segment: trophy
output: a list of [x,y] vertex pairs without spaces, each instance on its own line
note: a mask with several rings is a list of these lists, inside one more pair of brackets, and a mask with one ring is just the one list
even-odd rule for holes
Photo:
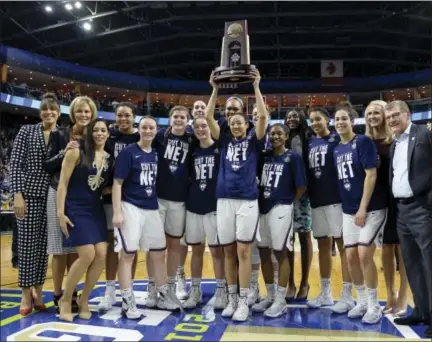
[[221,86],[222,84],[235,85],[241,83],[252,82],[254,78],[252,71],[257,70],[255,66],[250,64],[250,59],[249,38],[247,30],[247,20],[240,20],[242,21],[226,22],[225,25],[225,34],[222,42],[221,61],[221,65],[214,70],[215,82]]

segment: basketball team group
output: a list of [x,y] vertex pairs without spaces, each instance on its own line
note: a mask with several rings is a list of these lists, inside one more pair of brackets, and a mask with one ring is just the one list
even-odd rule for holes
[[[145,251],[148,282],[146,307],[166,310],[193,309],[202,303],[201,281],[206,243],[212,257],[216,288],[211,302],[215,310],[234,321],[246,321],[251,310],[272,318],[282,316],[287,310],[287,303],[304,301],[311,310],[329,306],[335,314],[361,319],[364,324],[377,324],[385,314],[397,315],[396,324],[426,324],[431,330],[431,133],[426,127],[411,122],[409,108],[404,101],[385,102],[378,100],[370,103],[365,110],[365,134],[354,133],[356,112],[348,103],[337,106],[333,114],[319,107],[311,109],[308,118],[302,110],[295,108],[287,112],[283,123],[269,124],[269,113],[260,90],[260,72],[254,71],[253,89],[256,101],[251,121],[239,96],[227,98],[224,117],[216,120],[214,114],[219,90],[213,72],[209,80],[213,90],[207,104],[196,100],[192,110],[180,105],[171,108],[169,128],[158,128],[155,118],[145,115],[134,129],[135,107],[129,102],[119,103],[115,110],[116,124],[111,126],[99,117],[93,100],[85,96],[76,97],[70,105],[70,127],[57,127],[60,107],[53,94],[45,94],[40,105],[40,124],[22,126],[15,140],[11,160],[11,187],[18,227],[19,285],[22,289],[21,314],[28,315],[34,310],[47,310],[42,295],[48,264],[48,255],[52,255],[53,300],[61,320],[72,321],[76,312],[81,319],[90,319],[89,296],[106,268],[106,293],[99,305],[99,311],[110,311],[116,302],[116,275],[122,299],[122,316],[138,320],[143,314],[137,307],[133,289],[138,251]],[[308,298],[309,288],[308,278],[313,253],[311,235],[318,241],[321,291],[317,298]],[[334,302],[331,280],[333,240],[338,247],[342,277],[341,296]],[[297,233],[300,243],[302,279],[298,290],[294,281],[294,240]],[[382,266],[388,295],[386,305],[381,309],[378,297],[378,270]],[[191,286],[187,289],[184,268],[189,245],[191,248]],[[407,315],[408,291],[410,285],[416,306],[411,315]],[[265,296],[259,294],[258,279],[260,267],[267,290]],[[396,255],[400,260],[400,289],[395,286]],[[377,247],[382,247],[382,265],[375,265],[374,256]],[[77,285],[84,276],[85,282],[81,294],[77,296]],[[335,132],[329,128],[331,115],[335,123]]]

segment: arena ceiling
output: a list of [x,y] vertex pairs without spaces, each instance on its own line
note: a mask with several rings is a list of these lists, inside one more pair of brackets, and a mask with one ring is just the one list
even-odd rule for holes
[[[248,19],[252,63],[258,66],[263,76],[269,79],[308,79],[320,77],[320,59],[344,60],[345,77],[358,77],[415,71],[431,67],[432,29],[432,1],[380,2],[367,1],[347,2],[302,2],[240,1],[170,2],[98,1],[81,2],[81,8],[75,8],[75,1],[38,2],[2,1],[0,5],[1,43],[85,66],[101,68],[153,77],[163,77],[194,80],[208,79],[211,70],[219,65],[224,22],[242,19]],[[92,25],[90,32],[83,29],[84,23]],[[65,9],[67,3],[72,4],[72,10]],[[52,12],[46,12],[45,6],[51,6]]]

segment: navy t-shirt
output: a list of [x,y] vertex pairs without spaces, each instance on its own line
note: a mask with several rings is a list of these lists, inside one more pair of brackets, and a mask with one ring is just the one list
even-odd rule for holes
[[122,201],[130,203],[140,208],[151,210],[157,210],[158,206],[156,190],[156,181],[158,172],[158,156],[154,149],[150,152],[143,151],[137,143],[124,148],[117,157],[114,172],[114,179],[123,179],[122,190]]
[[[118,129],[110,130],[110,136],[105,145],[105,150],[109,153],[112,158],[116,159],[120,152],[126,147],[139,141],[140,137],[138,131],[131,134],[125,134],[121,133]],[[109,194],[103,195],[103,200],[105,204],[112,204],[112,197],[111,193]],[[112,186],[113,182],[112,177],[108,182],[107,186]]]
[[307,171],[308,187],[308,194],[312,208],[341,203],[340,195],[336,190],[338,187],[337,171],[334,162],[334,150],[340,141],[339,135],[335,132],[331,132],[328,136],[319,138],[317,137],[312,137],[308,143],[308,167]]
[[190,146],[192,141],[192,137],[186,133],[180,137],[169,132],[165,137],[166,129],[160,129],[157,134],[153,144],[157,151],[158,155],[158,169],[157,188],[158,198],[178,202],[185,202],[187,194],[189,180],[190,154]]
[[[356,135],[348,144],[341,143],[334,149],[334,160],[337,170],[340,196],[342,201],[343,212],[347,214],[354,215],[358,210],[362,199],[365,176],[365,169],[377,168],[377,152],[375,144],[372,139],[364,135]],[[373,195],[367,208],[367,212],[382,209],[387,207]]]
[[199,146],[195,147],[192,152],[191,181],[189,188],[186,204],[187,211],[201,215],[216,211],[216,192],[218,172],[220,163],[220,156],[221,152],[218,143],[215,143],[206,148],[202,148]]
[[260,189],[259,206],[261,214],[266,214],[275,206],[279,204],[292,204],[296,195],[296,188],[306,186],[306,176],[304,162],[299,154],[292,150],[286,150],[282,155],[278,156],[267,153],[263,155],[263,165],[261,168]]
[[258,198],[258,189],[256,180],[258,161],[260,154],[264,148],[264,139],[258,140],[255,133],[249,134],[244,138],[237,140],[226,135],[221,134],[220,138],[221,154],[220,166],[218,175],[217,190],[217,198],[228,198],[235,199],[254,200]]

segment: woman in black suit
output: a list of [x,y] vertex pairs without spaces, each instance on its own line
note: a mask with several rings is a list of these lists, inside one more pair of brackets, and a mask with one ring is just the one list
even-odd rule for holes
[[11,191],[14,197],[14,209],[17,220],[18,232],[18,250],[19,254],[18,265],[19,272],[18,283],[22,290],[22,296],[20,310],[20,314],[25,316],[32,312],[33,307],[37,310],[46,310],[42,297],[42,289],[45,279],[48,261],[46,250],[47,243],[46,212],[47,193],[50,177],[43,167],[46,156],[46,147],[51,131],[55,129],[60,110],[55,95],[47,93],[43,96],[40,107],[40,117],[43,122],[33,125],[24,125],[20,130],[14,142],[10,164],[11,172]]

